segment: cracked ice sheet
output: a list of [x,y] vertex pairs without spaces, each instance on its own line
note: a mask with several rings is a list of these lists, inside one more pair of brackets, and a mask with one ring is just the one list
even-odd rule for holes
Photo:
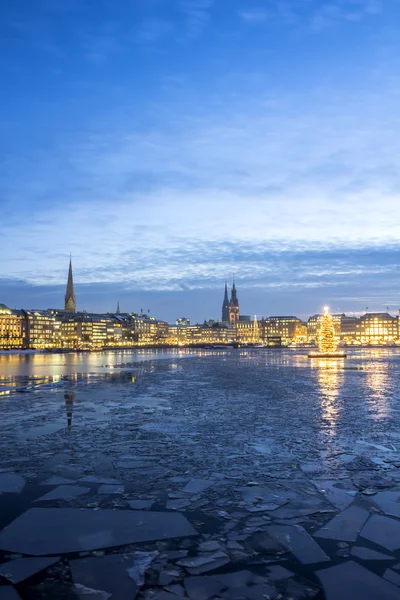
[[12,473],[0,473],[0,493],[20,493],[24,487],[26,482],[24,478],[19,475]]
[[[128,570],[134,566],[134,556],[118,554],[113,554],[98,558],[85,558],[73,560],[69,562],[73,582],[84,587],[102,591],[108,593],[114,600],[125,600],[125,598],[135,598],[138,589],[136,582],[129,575]],[[81,598],[85,595],[78,593]]]
[[386,514],[400,518],[400,491],[384,491],[376,494],[373,498],[373,502],[377,504]]
[[21,600],[21,598],[17,591],[12,587],[10,586],[1,586],[0,589],[0,600]]
[[349,481],[335,480],[313,480],[312,482],[317,489],[325,496],[328,501],[338,509],[343,510],[353,502],[356,491],[354,487]]
[[177,565],[182,566],[192,575],[197,575],[214,570],[230,562],[230,559],[227,554],[221,551],[216,552],[205,556],[197,556],[183,559],[177,562]]
[[35,500],[35,502],[38,502],[56,500],[62,499],[63,500],[68,500],[85,494],[92,490],[89,488],[81,487],[77,486],[61,485],[55,489],[49,492],[43,496]]
[[0,575],[12,583],[17,584],[56,563],[60,557],[53,557],[45,558],[39,557],[41,558],[19,558],[0,565]]
[[364,509],[354,506],[346,509],[335,517],[315,533],[314,534],[315,537],[351,542],[355,542],[362,528],[369,516],[369,512]]
[[348,562],[316,572],[323,586],[327,600],[399,600],[399,590],[389,582],[379,577],[367,569],[352,561]]
[[265,586],[263,590],[266,598],[268,595],[272,598],[276,595],[276,590],[271,586],[266,585],[264,579],[246,570],[236,571],[238,572],[219,575],[187,577],[184,580],[184,584],[189,597],[193,600],[206,600],[218,597],[223,590],[227,590],[227,594],[222,597],[253,597],[247,596],[246,592],[251,593],[255,586],[264,584]]
[[400,575],[394,571],[390,569],[386,569],[386,570],[383,575],[384,578],[392,583],[398,587],[400,587]]
[[361,531],[360,536],[373,542],[385,548],[390,551],[394,551],[400,549],[400,523],[396,520],[385,516],[377,515],[372,515]]
[[98,490],[99,495],[100,494],[123,494],[125,489],[123,485],[109,484],[101,484]]
[[0,549],[37,556],[99,549],[140,542],[197,535],[197,531],[191,525],[180,513],[171,513],[146,511],[102,510],[94,511],[87,509],[63,508],[31,508],[5,528],[0,534]]
[[389,555],[381,553],[371,549],[364,547],[358,546],[354,546],[351,550],[351,555],[364,560],[395,560],[395,558]]
[[200,493],[204,491],[215,484],[215,481],[214,481],[199,479],[194,478],[190,480],[182,491],[186,493]]
[[282,544],[295,555],[298,560],[303,564],[308,564],[317,563],[325,561],[330,561],[330,559],[310,535],[306,532],[304,528],[299,525],[293,526],[286,526],[274,525],[266,528],[267,533]]

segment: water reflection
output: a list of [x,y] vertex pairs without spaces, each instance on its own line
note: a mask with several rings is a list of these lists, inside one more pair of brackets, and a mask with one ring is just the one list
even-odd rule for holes
[[[110,373],[72,373],[66,376],[54,375],[50,375],[38,377],[16,376],[8,376],[0,375],[0,396],[4,396],[16,392],[27,392],[36,391],[47,388],[56,388],[72,383],[76,384],[83,381],[87,383],[92,381],[95,382],[105,381],[112,382],[125,382],[136,383],[137,376],[128,371],[121,371]],[[139,373],[142,371],[139,369]]]
[[389,373],[386,365],[380,364],[371,365],[366,374],[366,383],[370,390],[370,394],[367,395],[367,400],[372,412],[371,417],[375,420],[379,420],[387,418],[390,414],[389,397],[390,392],[389,387]]
[[72,425],[73,408],[75,397],[75,393],[73,392],[68,392],[64,394],[67,418],[67,426],[69,431]]
[[340,386],[340,381],[339,370],[341,373],[343,366],[342,361],[320,359],[312,362],[312,368],[317,368],[317,374],[321,395],[321,416],[325,425],[324,430],[332,437],[335,435],[336,427],[340,411],[338,399]]

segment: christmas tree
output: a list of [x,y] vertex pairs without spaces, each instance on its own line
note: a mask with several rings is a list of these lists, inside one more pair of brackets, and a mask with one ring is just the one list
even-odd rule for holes
[[335,333],[333,320],[332,315],[329,314],[329,308],[325,306],[324,310],[324,314],[321,320],[318,337],[318,344],[319,352],[327,354],[336,352],[337,344],[335,337]]
[[253,340],[255,343],[259,342],[260,337],[259,332],[259,328],[258,323],[256,315],[254,318],[253,325]]

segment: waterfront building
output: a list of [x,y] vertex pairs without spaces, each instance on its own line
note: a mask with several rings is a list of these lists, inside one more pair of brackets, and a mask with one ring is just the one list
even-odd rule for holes
[[190,319],[186,317],[181,317],[176,320],[176,325],[179,326],[190,326]]
[[[315,314],[308,319],[307,324],[307,337],[309,342],[313,343],[317,343],[318,339],[318,335],[323,315],[321,314]],[[332,316],[335,333],[335,337],[340,340],[341,330],[341,317],[344,315],[338,314],[333,314]]]
[[229,304],[229,323],[235,327],[239,324],[240,313],[239,302],[237,296],[237,292],[234,280],[231,292],[231,298]]
[[229,323],[230,321],[230,301],[229,301],[227,284],[225,281],[225,286],[224,297],[222,307],[222,323]]
[[250,317],[245,316],[241,316],[236,328],[237,338],[238,343],[257,343],[261,341],[261,324],[259,324],[255,316],[253,322]]
[[273,339],[274,345],[280,345],[276,343],[280,339],[282,345],[287,345],[293,342],[300,342],[305,341],[306,335],[306,324],[297,317],[293,316],[271,316],[261,322],[262,337],[265,342],[268,343]]
[[192,345],[225,344],[236,342],[236,328],[228,324],[223,324],[215,322],[209,322],[199,325],[191,326],[187,328],[187,343]]
[[86,313],[78,313],[74,314],[64,314],[59,322],[61,325],[61,347],[69,348],[90,349],[93,343],[93,324],[91,316]]
[[27,325],[28,347],[32,349],[48,349],[60,347],[61,339],[55,336],[55,331],[60,332],[61,330],[58,325],[55,330],[56,317],[48,311],[42,310],[25,310]]
[[352,316],[348,316],[343,313],[340,317],[340,339],[348,343],[353,343],[357,341],[358,333],[358,328],[359,318]]
[[[359,340],[359,329],[358,325],[359,319],[356,317],[348,316],[343,313],[332,315],[335,333],[335,337],[339,340],[345,341],[347,343],[354,343]],[[307,337],[309,342],[313,343],[317,343],[320,325],[323,315],[317,314],[309,318],[307,325]]]
[[76,313],[76,300],[74,292],[73,276],[72,271],[72,261],[70,257],[68,277],[65,297],[64,308],[65,311],[68,312]]
[[0,349],[22,349],[28,347],[27,324],[26,316],[23,310],[13,310],[2,304],[0,304]]
[[360,343],[377,345],[395,342],[399,338],[398,323],[398,318],[395,317],[386,312],[382,312],[380,313],[367,313],[360,317],[357,330],[357,338]]
[[188,326],[182,325],[168,325],[168,331],[167,344],[174,345],[180,345],[182,346],[187,344],[188,332]]

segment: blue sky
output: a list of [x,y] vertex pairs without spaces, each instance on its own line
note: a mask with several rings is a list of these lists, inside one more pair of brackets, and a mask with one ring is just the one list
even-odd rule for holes
[[171,321],[184,314],[195,320],[219,317],[225,279],[235,272],[242,313],[264,315],[284,313],[306,316],[328,304],[335,310],[354,312],[400,308],[400,36],[400,2],[396,0],[154,0],[15,0],[7,2],[0,26],[0,64],[2,79],[0,130],[0,302],[17,307],[62,306],[70,251],[73,257],[78,308],[97,311],[113,310],[118,299],[123,310],[151,309],[154,315]]

